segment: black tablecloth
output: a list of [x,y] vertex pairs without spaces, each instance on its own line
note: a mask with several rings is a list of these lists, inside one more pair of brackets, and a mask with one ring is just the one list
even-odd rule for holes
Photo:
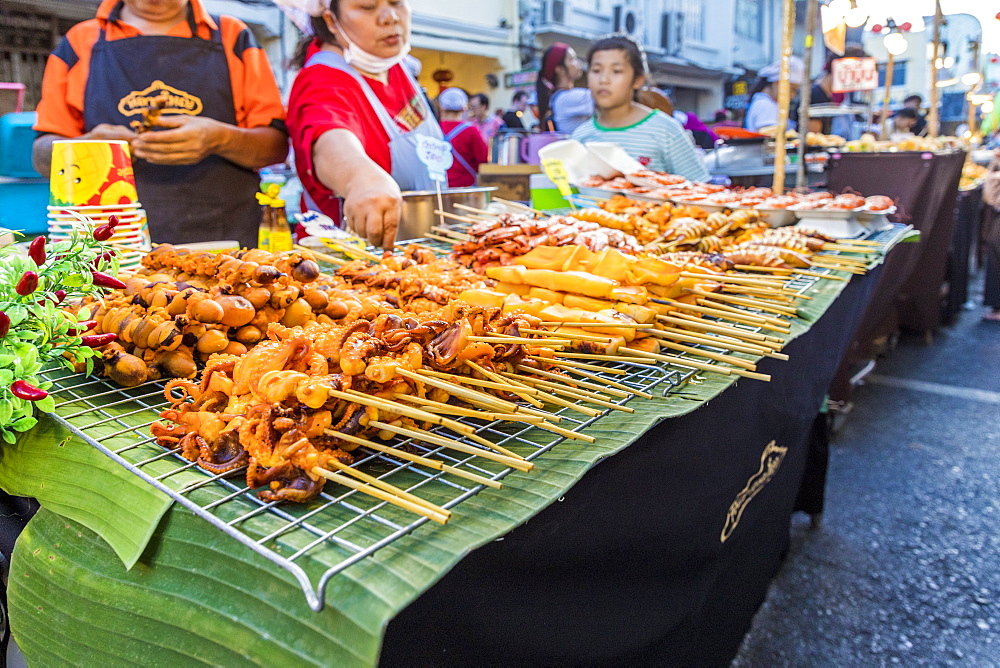
[[[773,375],[771,383],[743,380],[691,414],[660,423],[619,454],[596,465],[566,496],[508,535],[473,552],[388,625],[382,657],[384,665],[447,664],[726,664],[734,655],[788,547],[790,521],[808,455],[808,437],[829,383],[879,279],[881,266],[864,277],[855,278],[819,321],[786,348],[790,361],[764,360],[759,370]],[[822,475],[805,492],[822,497]],[[786,451],[762,456],[771,440]],[[731,510],[743,509],[736,524],[726,522]]]
[[969,298],[968,290],[970,274],[970,265],[976,240],[978,236],[982,202],[982,186],[971,190],[963,191],[958,194],[955,210],[955,223],[949,252],[946,276],[947,290],[944,300],[942,320],[947,323],[953,321]]
[[893,217],[893,221],[909,224],[921,232],[920,244],[901,244],[886,259],[886,267],[830,390],[831,398],[848,402],[853,389],[849,379],[865,361],[872,359],[878,350],[877,341],[903,327],[926,333],[933,332],[940,322],[940,295],[955,218],[954,209],[965,152],[942,154],[908,152],[904,153],[844,153],[830,159],[829,186],[832,191],[854,190],[865,196],[880,194],[891,196],[897,201],[898,211]]

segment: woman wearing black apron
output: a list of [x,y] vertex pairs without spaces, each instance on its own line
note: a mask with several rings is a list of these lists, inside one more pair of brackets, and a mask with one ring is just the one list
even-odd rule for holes
[[[255,246],[261,211],[254,195],[260,185],[256,169],[282,161],[288,153],[280,95],[269,66],[248,28],[236,19],[208,15],[199,0],[104,0],[95,19],[74,27],[52,55],[47,66],[36,129],[43,133],[35,142],[36,169],[47,174],[52,142],[63,138],[124,139],[131,143],[139,199],[147,212],[153,241],[172,243],[235,239],[245,246]],[[135,134],[137,115],[153,98],[165,93],[167,102],[153,131]],[[74,100],[82,100],[82,108],[74,108]]]

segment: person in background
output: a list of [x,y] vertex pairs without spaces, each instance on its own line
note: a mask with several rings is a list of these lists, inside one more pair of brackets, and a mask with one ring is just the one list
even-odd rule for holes
[[914,135],[913,129],[916,125],[918,117],[918,113],[912,107],[903,107],[896,112],[890,119],[889,134],[891,139],[899,135]]
[[503,114],[503,119],[506,129],[523,130],[529,127],[524,123],[528,120],[525,117],[528,112],[528,92],[520,90],[513,95],[511,108]]
[[[833,77],[832,73],[833,61],[842,58],[860,58],[866,55],[863,48],[859,45],[855,44],[846,46],[844,57],[832,53],[826,60],[823,67],[823,73],[810,89],[810,106],[819,105],[840,105],[849,100],[845,93],[833,92]],[[808,131],[825,134],[836,134],[847,137],[850,131],[850,116],[834,116],[822,118],[810,118]]]
[[630,155],[651,170],[681,175],[692,181],[708,181],[709,174],[689,136],[678,121],[664,113],[634,101],[635,95],[645,82],[647,71],[645,57],[641,46],[634,40],[622,34],[599,39],[592,47],[588,56],[588,85],[593,96],[597,112],[596,116],[576,128],[571,137],[582,142],[603,141],[617,143]]
[[[749,130],[756,132],[761,128],[776,125],[778,120],[778,83],[780,76],[780,63],[776,62],[761,69],[758,73],[758,81],[751,91],[750,100],[745,119],[745,127]],[[793,55],[790,59],[789,80],[791,85],[790,98],[795,98],[804,77],[804,66],[800,58]],[[790,112],[788,122],[788,129],[795,129],[796,124]]]
[[557,42],[543,53],[541,69],[536,84],[536,90],[542,130],[571,133],[579,126],[592,118],[595,109],[593,96],[588,88],[576,88],[576,82],[583,74],[580,61],[574,49],[566,44]]
[[922,104],[922,97],[918,94],[913,94],[904,99],[903,104],[904,108],[911,108],[917,113],[916,121],[911,130],[914,135],[922,136],[926,131],[927,124],[926,118],[920,111]]
[[488,96],[483,93],[478,93],[470,97],[467,118],[477,129],[488,146],[499,129],[503,127],[503,119],[490,112],[490,100]]
[[727,127],[740,127],[740,123],[732,119],[729,110],[725,109],[719,109],[714,114],[714,119],[710,128]]
[[1000,150],[996,150],[984,181],[982,194],[983,208],[982,224],[979,238],[986,255],[986,274],[984,284],[984,304],[991,309],[983,317],[983,321],[1000,323]]
[[446,140],[451,143],[454,161],[447,174],[449,188],[475,186],[480,164],[488,160],[488,147],[482,136],[471,122],[463,119],[469,103],[469,96],[461,88],[447,88],[439,95],[437,100],[441,115],[440,125]]
[[[160,244],[235,239],[248,248],[256,245],[261,209],[254,196],[259,189],[258,169],[283,161],[289,151],[281,96],[266,56],[245,24],[230,16],[211,17],[200,0],[104,0],[98,7],[96,17],[72,27],[47,60],[34,129],[40,134],[33,146],[34,167],[42,174],[49,174],[53,141],[69,138],[85,140],[123,140],[130,143],[139,201],[148,213],[151,238]],[[136,132],[143,111],[151,108],[139,103],[165,92],[171,93],[152,131]],[[195,102],[200,112],[191,114]]]
[[695,114],[684,112],[676,109],[673,113],[673,117],[681,123],[684,129],[690,133],[696,145],[706,150],[713,149],[719,137],[707,127]]
[[373,245],[393,249],[403,204],[402,191],[434,189],[434,183],[425,164],[421,161],[417,148],[422,137],[443,140],[443,134],[415,80],[402,63],[409,51],[411,17],[409,3],[404,0],[311,0],[305,2],[313,35],[301,43],[294,62],[302,65],[293,85],[288,104],[288,124],[295,151],[297,173],[302,182],[307,207],[319,211],[340,222]]

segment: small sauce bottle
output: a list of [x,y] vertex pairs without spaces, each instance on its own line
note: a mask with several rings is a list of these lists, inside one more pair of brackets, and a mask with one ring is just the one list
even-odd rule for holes
[[258,248],[266,251],[270,251],[270,238],[273,216],[271,206],[269,205],[271,198],[259,191],[256,195],[257,200],[261,205],[262,215],[260,224],[258,230]]
[[271,214],[271,224],[268,250],[272,253],[279,253],[293,250],[293,239],[291,230],[287,217],[284,200],[275,198],[270,202]]

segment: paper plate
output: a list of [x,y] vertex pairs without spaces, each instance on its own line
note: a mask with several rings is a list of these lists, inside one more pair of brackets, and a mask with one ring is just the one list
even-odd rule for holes
[[780,227],[794,224],[798,219],[797,213],[786,208],[784,209],[753,207],[756,211],[760,213],[762,219],[772,227]]

